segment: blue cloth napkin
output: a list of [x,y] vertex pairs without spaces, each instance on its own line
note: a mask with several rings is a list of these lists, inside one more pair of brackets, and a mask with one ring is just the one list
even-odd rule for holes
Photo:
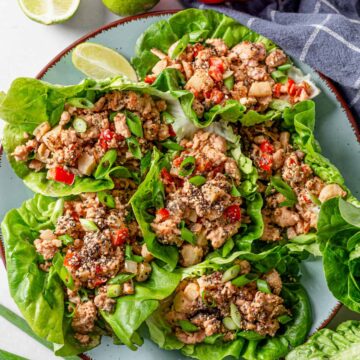
[[335,81],[352,111],[360,127],[360,1],[356,0],[261,0],[233,1],[217,6],[206,6],[197,1],[191,0],[181,0],[185,6],[212,9],[222,12],[236,19],[253,30],[271,39],[288,53],[292,57],[304,62],[325,75]]

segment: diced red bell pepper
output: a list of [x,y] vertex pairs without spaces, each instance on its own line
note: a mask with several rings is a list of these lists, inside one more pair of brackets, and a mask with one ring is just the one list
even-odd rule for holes
[[55,173],[54,180],[68,185],[72,185],[74,183],[75,179],[75,175],[72,173],[66,170],[62,167],[56,167],[55,169]]
[[129,237],[129,229],[126,227],[120,228],[122,229],[117,230],[116,235],[117,236],[113,237],[112,242],[113,246],[120,246],[124,244],[127,240]]
[[262,153],[258,161],[258,164],[261,169],[265,171],[270,172],[272,167],[273,159],[271,155],[267,153]]
[[226,72],[225,71],[225,68],[223,60],[217,57],[212,57],[209,59],[209,63],[210,67],[213,67],[220,71],[222,73]]
[[162,209],[157,210],[156,215],[157,213],[157,217],[158,215],[160,219],[159,219],[161,222],[167,220],[169,218],[170,214],[169,210],[165,208],[160,208]]
[[150,84],[152,84],[156,79],[156,75],[148,75],[144,78],[144,82]]
[[173,164],[175,167],[179,167],[183,160],[184,160],[183,157],[178,157],[173,160]]
[[169,134],[171,137],[175,137],[176,135],[176,134],[172,126],[173,125],[168,125]]
[[224,164],[222,164],[216,167],[211,171],[213,175],[214,176],[219,173],[222,173],[224,170]]
[[297,88],[294,80],[290,78],[288,79],[287,90],[289,95],[291,96],[295,96],[296,94]]
[[80,266],[80,265],[77,253],[71,252],[73,251],[68,250],[64,258],[64,265],[68,267],[77,268]]
[[233,223],[237,222],[241,220],[241,210],[239,206],[240,205],[235,204],[233,205],[231,205],[225,209],[224,214],[226,218],[227,218],[229,222]]
[[193,48],[193,53],[194,57],[196,57],[200,51],[204,49],[204,46],[199,43],[198,43],[194,45]]
[[102,268],[98,263],[95,267],[95,273],[97,274],[101,274],[103,270]]
[[209,97],[212,102],[216,104],[217,104],[221,103],[224,98],[224,93],[222,93],[219,89],[215,88],[211,91],[210,97]]
[[161,171],[161,177],[164,183],[169,184],[174,182],[174,180],[172,176],[165,167]]
[[260,148],[261,152],[265,153],[269,153],[270,154],[274,153],[274,148],[272,144],[267,140],[263,141],[260,145]]
[[219,82],[223,80],[223,74],[217,67],[211,66],[209,69],[209,75],[217,82]]
[[281,95],[281,90],[282,84],[280,83],[276,83],[273,88],[273,93],[275,97],[279,98]]
[[93,283],[94,287],[98,287],[106,282],[108,280],[105,278],[98,278],[94,279]]

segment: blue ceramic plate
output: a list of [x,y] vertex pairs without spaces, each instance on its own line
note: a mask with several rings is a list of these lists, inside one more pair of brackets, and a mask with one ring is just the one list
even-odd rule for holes
[[[310,73],[313,80],[322,91],[320,95],[315,99],[317,110],[317,116],[316,135],[322,147],[324,155],[330,159],[340,170],[346,180],[347,185],[356,197],[360,199],[360,167],[354,164],[360,164],[360,145],[356,137],[360,138],[359,130],[346,105],[331,83],[305,64],[297,63],[304,73]],[[158,12],[125,19],[115,22],[88,35],[81,39],[57,56],[38,76],[40,78],[51,83],[67,85],[79,83],[85,76],[73,67],[71,60],[71,53],[74,46],[85,41],[95,42],[114,49],[120,52],[129,59],[134,55],[134,48],[136,40],[147,27],[153,23],[170,16],[170,12]],[[305,262],[302,267],[303,274],[302,281],[310,296],[313,308],[313,323],[312,332],[328,323],[338,310],[340,305],[328,290],[322,268],[321,259],[312,259]],[[93,359],[123,359],[146,360],[185,359],[180,353],[161,350],[148,340],[137,352],[133,352],[124,347],[112,345],[111,340],[103,338],[102,345],[86,354]],[[25,200],[33,196],[32,194],[15,175],[4,156],[0,173],[0,218],[1,220],[7,211],[18,206]]]

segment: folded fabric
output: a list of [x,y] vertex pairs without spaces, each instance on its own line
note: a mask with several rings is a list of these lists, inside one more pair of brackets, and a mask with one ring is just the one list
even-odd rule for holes
[[193,0],[181,0],[186,7],[211,8],[224,13],[236,19],[253,30],[271,39],[287,52],[292,57],[308,64],[336,82],[350,107],[359,125],[360,123],[360,2],[356,0],[260,0],[227,2],[220,6],[208,6]]

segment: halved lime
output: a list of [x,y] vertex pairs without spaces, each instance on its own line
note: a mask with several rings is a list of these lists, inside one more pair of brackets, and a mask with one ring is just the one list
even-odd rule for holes
[[64,22],[69,19],[74,15],[80,4],[80,0],[18,0],[21,8],[27,17],[33,20],[47,25]]
[[95,43],[86,42],[79,45],[73,50],[72,57],[72,61],[75,67],[86,75],[96,80],[100,80],[119,75],[124,75],[133,81],[137,81],[137,76],[135,71],[126,58],[117,52],[111,49]]

